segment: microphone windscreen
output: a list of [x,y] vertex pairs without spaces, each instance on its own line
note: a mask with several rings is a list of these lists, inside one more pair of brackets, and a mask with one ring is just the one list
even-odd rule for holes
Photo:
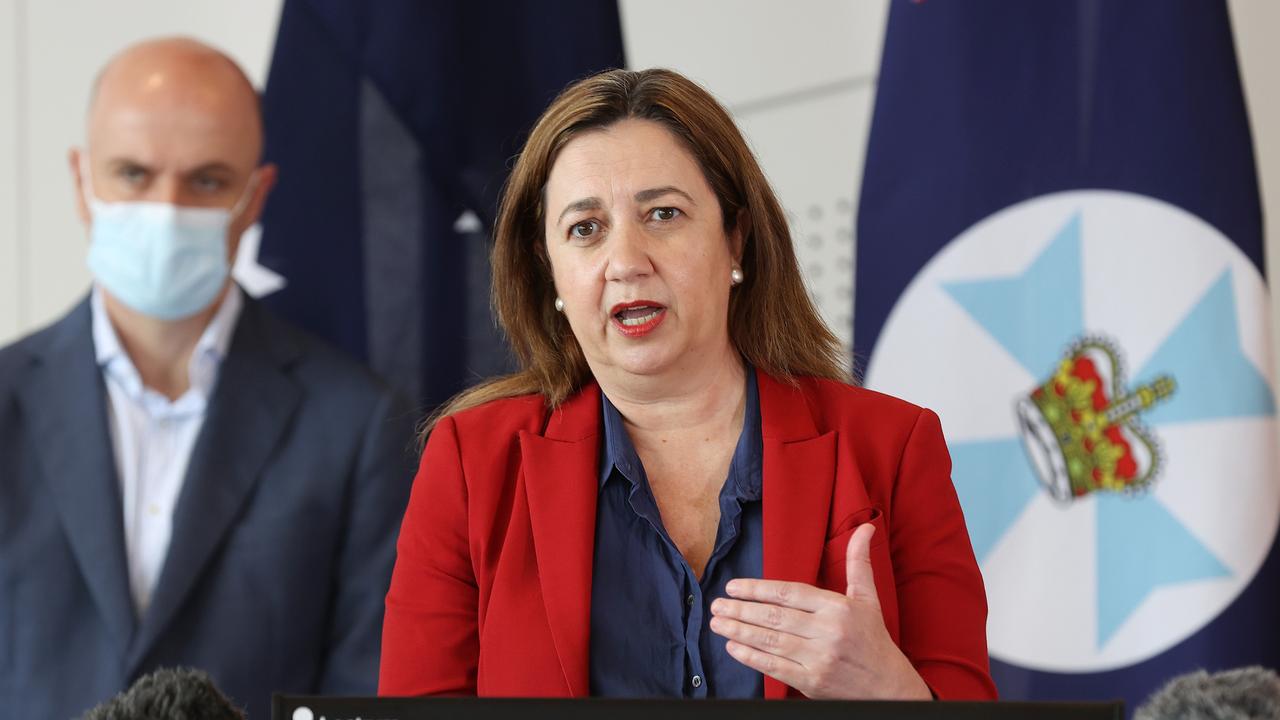
[[88,711],[80,720],[244,720],[245,716],[216,686],[207,673],[191,668],[162,668],[140,678],[127,690]]
[[1253,666],[1210,674],[1204,671],[1197,671],[1176,677],[1155,693],[1135,711],[1134,720],[1257,720],[1280,718],[1280,679],[1274,671],[1258,666]]

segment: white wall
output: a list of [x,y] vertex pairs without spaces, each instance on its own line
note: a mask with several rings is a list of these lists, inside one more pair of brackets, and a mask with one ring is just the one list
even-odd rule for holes
[[23,235],[17,209],[20,204],[19,179],[22,169],[17,162],[20,139],[17,123],[20,112],[18,100],[18,58],[23,52],[19,39],[18,7],[14,0],[0,3],[0,345],[26,326],[24,308],[27,292],[21,280],[19,269],[22,264],[19,247],[19,237]]
[[1271,0],[1228,0],[1250,118],[1263,205],[1267,258],[1267,275],[1271,288],[1273,357],[1280,358],[1280,293],[1275,290],[1280,282],[1280,46],[1274,41],[1280,29],[1280,4]]
[[[810,0],[800,4],[765,0],[621,0],[626,49],[633,67],[667,66],[690,75],[713,91],[734,113],[792,217],[802,264],[824,314],[842,337],[850,337],[854,216],[887,6],[886,1]],[[85,235],[74,218],[72,191],[65,160],[67,148],[81,141],[84,106],[94,73],[114,51],[140,38],[163,34],[189,34],[228,50],[260,85],[266,78],[281,0],[221,0],[213,2],[158,0],[0,0],[0,345],[55,319],[82,295],[90,279],[84,265]],[[1280,278],[1280,48],[1272,39],[1280,29],[1280,4],[1270,0],[1230,0],[1251,115],[1268,224],[1269,277]]]

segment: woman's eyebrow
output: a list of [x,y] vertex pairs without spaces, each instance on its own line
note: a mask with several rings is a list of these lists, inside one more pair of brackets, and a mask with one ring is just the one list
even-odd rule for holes
[[568,204],[560,214],[556,222],[558,223],[563,220],[566,214],[577,211],[596,210],[603,206],[602,201],[596,197],[590,197],[574,201]]
[[[687,193],[675,186],[665,186],[638,191],[634,196],[635,203],[645,203],[669,194],[675,194],[685,198],[691,205],[696,205],[696,201]],[[566,215],[572,212],[592,210],[597,210],[603,207],[603,202],[597,197],[588,197],[571,202],[564,208],[557,219],[557,223],[561,222]]]
[[687,200],[690,204],[696,205],[694,199],[687,193],[673,186],[666,186],[638,191],[633,198],[638,203],[645,203],[669,194],[676,194],[681,196]]

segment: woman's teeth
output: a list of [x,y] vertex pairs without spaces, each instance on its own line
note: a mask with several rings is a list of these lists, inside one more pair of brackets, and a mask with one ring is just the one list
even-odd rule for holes
[[648,307],[644,308],[632,308],[622,311],[617,314],[618,320],[625,326],[638,326],[650,321],[654,318],[661,312],[661,308],[655,308]]

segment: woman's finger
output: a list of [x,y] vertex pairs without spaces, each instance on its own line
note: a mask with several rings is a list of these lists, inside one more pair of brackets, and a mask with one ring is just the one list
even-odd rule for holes
[[775,580],[736,578],[727,583],[726,591],[729,596],[736,599],[766,603],[810,612],[814,612],[844,603],[845,599],[844,595],[801,583]]
[[710,605],[713,615],[732,619],[756,626],[785,632],[805,638],[819,637],[821,632],[812,613],[778,605],[725,598],[718,598]]
[[879,603],[870,553],[870,545],[876,529],[874,525],[868,523],[858,527],[851,537],[846,549],[846,574],[847,582],[846,595],[850,598],[863,600],[879,608]]
[[806,639],[781,631],[761,627],[722,617],[713,617],[710,623],[711,630],[728,639],[774,655],[780,656],[798,662],[803,662],[801,656]]
[[749,667],[803,692],[809,687],[805,667],[792,660],[768,653],[730,639],[726,644],[726,650],[735,660]]

